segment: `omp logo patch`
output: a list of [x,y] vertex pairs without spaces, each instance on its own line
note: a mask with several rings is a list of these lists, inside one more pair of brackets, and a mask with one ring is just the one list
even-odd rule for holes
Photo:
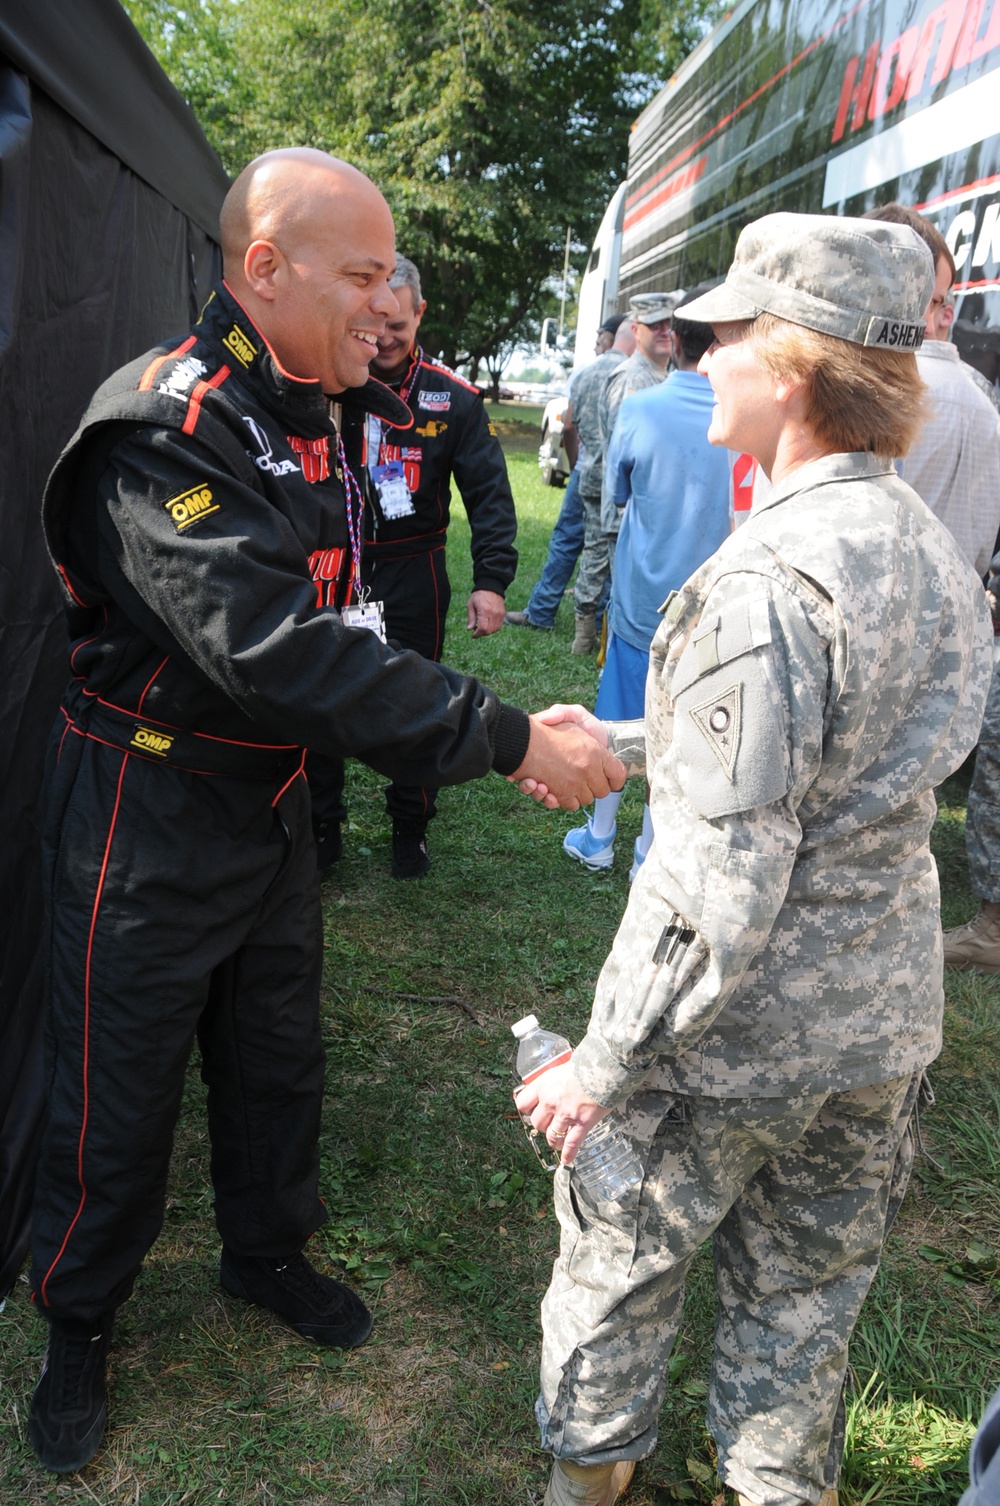
[[221,341],[239,362],[245,367],[249,367],[257,353],[257,348],[238,325],[234,325]]
[[174,741],[173,737],[138,723],[134,729],[130,745],[136,750],[162,758],[166,757]]
[[202,518],[220,510],[220,504],[214,500],[213,493],[206,483],[192,488],[170,500],[164,504],[178,532],[183,531]]
[[427,422],[426,426],[415,430],[416,434],[422,437],[428,437],[432,438],[440,436],[446,432],[448,425],[432,419]]

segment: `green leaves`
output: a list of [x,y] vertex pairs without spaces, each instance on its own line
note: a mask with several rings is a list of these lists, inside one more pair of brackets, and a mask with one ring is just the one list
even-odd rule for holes
[[231,174],[262,151],[289,144],[313,145],[345,157],[369,173],[384,191],[396,218],[398,247],[419,264],[429,304],[422,331],[424,346],[449,362],[483,362],[504,343],[536,332],[549,280],[560,272],[567,224],[574,228],[574,258],[581,268],[603,209],[624,172],[633,117],[703,32],[710,0],[610,0],[554,0],[542,7],[520,0],[322,0],[204,0],[181,8],[170,0],[122,0],[127,10],[198,117]]
[[944,1280],[960,1284],[967,1282],[983,1282],[1000,1288],[1000,1255],[977,1240],[973,1240],[966,1248],[964,1258],[956,1257],[953,1253],[925,1244],[919,1246],[918,1252],[922,1258],[940,1269]]

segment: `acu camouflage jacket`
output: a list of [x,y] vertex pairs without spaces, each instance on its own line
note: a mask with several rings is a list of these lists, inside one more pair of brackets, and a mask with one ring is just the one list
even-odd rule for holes
[[648,768],[655,838],[598,984],[589,1031],[574,1056],[575,1072],[587,1092],[605,1104],[620,1102],[639,1085],[710,1096],[787,1096],[824,1089],[841,1091],[900,1076],[928,1064],[940,1050],[943,1001],[938,879],[929,844],[937,785],[959,766],[977,740],[991,669],[989,621],[980,582],[944,527],[887,464],[865,454],[836,454],[803,466],[775,486],[766,501],[668,603],[652,646],[644,724],[614,724],[610,740],[636,773]]

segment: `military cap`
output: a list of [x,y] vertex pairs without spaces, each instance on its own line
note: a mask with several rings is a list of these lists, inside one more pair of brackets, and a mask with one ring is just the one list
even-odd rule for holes
[[627,316],[623,314],[613,314],[604,320],[604,321],[599,327],[599,332],[615,335]]
[[632,321],[650,325],[670,318],[681,294],[648,293],[633,296],[630,300],[628,313]]
[[877,348],[912,352],[923,342],[925,312],[933,291],[935,271],[931,252],[909,226],[863,219],[779,212],[762,217],[744,228],[738,240],[733,262],[724,282],[684,308],[684,319],[715,324],[753,319],[763,312],[854,343]]

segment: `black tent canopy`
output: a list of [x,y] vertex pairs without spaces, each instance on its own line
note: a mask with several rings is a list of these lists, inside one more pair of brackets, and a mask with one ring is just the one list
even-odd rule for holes
[[190,110],[159,67],[117,0],[4,0],[0,16],[0,833],[0,1300],[14,1282],[26,1249],[34,1161],[44,1097],[41,1063],[41,885],[39,855],[39,796],[44,752],[66,674],[66,644],[52,570],[40,529],[40,501],[46,477],[97,385],[113,370],[151,345],[190,326],[218,271],[218,211],[229,181]]

